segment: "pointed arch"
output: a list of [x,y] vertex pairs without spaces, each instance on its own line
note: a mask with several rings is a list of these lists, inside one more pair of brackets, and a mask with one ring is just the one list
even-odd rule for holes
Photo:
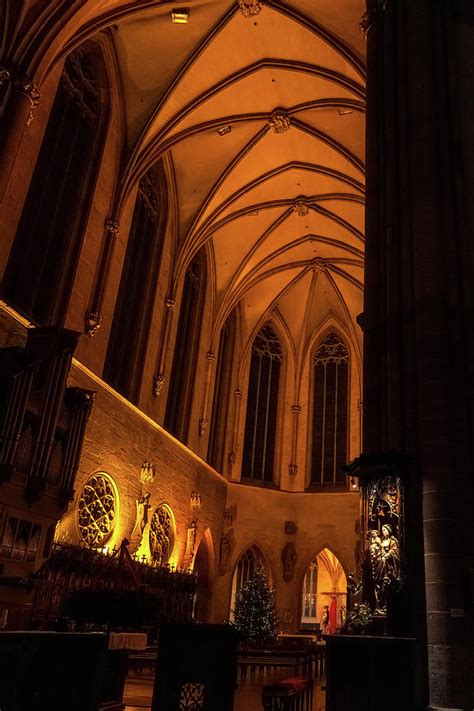
[[260,547],[256,542],[246,546],[237,561],[233,571],[231,590],[230,615],[232,621],[236,596],[240,591],[244,583],[248,580],[252,578],[259,566],[262,566],[268,581],[271,582],[271,571],[266,559]]
[[207,268],[206,249],[201,249],[191,262],[186,272],[181,300],[181,304],[168,395],[164,424],[165,428],[185,444],[188,437],[197,363],[200,341],[202,317],[205,304],[207,277]]
[[269,483],[273,482],[278,402],[281,364],[283,359],[283,352],[280,340],[272,324],[268,322],[259,331],[252,342],[247,403],[242,461],[242,477],[257,481]]
[[349,403],[350,351],[336,330],[331,330],[314,347],[311,357],[311,386],[310,399],[311,405],[310,443],[311,455],[310,486],[331,486],[344,485],[346,476],[341,467],[347,462],[349,421]]
[[2,288],[4,298],[34,322],[43,325],[63,325],[66,316],[82,245],[84,230],[91,203],[110,114],[110,85],[101,41],[92,41],[78,49],[67,58],[62,72],[9,259]]
[[327,633],[334,633],[337,627],[341,626],[345,612],[347,585],[346,572],[337,554],[329,547],[325,545],[315,554],[307,564],[305,568],[301,586],[301,601],[300,626],[307,628],[319,629]]

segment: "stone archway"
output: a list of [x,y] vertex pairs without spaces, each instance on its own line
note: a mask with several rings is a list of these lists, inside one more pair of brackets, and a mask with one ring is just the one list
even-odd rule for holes
[[[324,548],[312,559],[307,567],[303,583],[300,620],[301,626],[318,628],[326,632],[332,632],[342,624],[345,613],[347,581],[343,566],[335,554],[329,548]],[[331,609],[331,620],[328,616]]]

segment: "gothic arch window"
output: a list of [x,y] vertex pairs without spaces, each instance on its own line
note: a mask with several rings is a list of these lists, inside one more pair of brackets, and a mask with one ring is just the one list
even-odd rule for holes
[[188,436],[195,379],[206,288],[206,258],[204,248],[199,251],[190,264],[186,272],[183,289],[174,352],[164,424],[165,428],[185,444]]
[[137,195],[115,311],[104,370],[104,378],[117,390],[134,402],[138,400],[152,317],[161,260],[163,242],[167,213],[167,199],[166,180],[163,166],[161,162],[149,171],[140,182]]
[[313,391],[311,483],[319,486],[345,484],[345,475],[341,468],[347,462],[349,353],[341,338],[335,333],[331,331],[315,351],[312,362],[313,372]]
[[258,547],[254,545],[245,551],[239,560],[235,569],[232,581],[231,608],[231,619],[232,619],[236,596],[240,591],[245,582],[253,577],[257,569],[261,566],[263,569],[268,579],[269,572],[262,553]]
[[104,472],[97,472],[90,477],[84,485],[78,501],[77,514],[77,520],[80,538],[82,542],[91,547],[102,547],[111,539],[118,513],[118,497],[115,485],[110,476]]
[[174,547],[174,534],[173,519],[171,511],[168,506],[162,504],[156,509],[151,518],[149,533],[149,545],[152,562],[161,565],[167,565]]
[[270,325],[265,325],[256,336],[252,345],[243,454],[242,473],[243,477],[270,483],[273,477],[276,431],[280,368],[282,360],[282,352],[279,339]]
[[225,438],[228,416],[232,369],[236,327],[236,314],[234,309],[227,319],[220,333],[214,393],[208,449],[208,463],[221,473],[223,467]]
[[89,209],[105,134],[109,110],[108,84],[104,58],[98,45],[90,43],[72,53],[66,60],[56,93],[8,263],[2,289],[4,298],[33,321],[42,325],[61,325],[65,319],[81,248],[85,222]]

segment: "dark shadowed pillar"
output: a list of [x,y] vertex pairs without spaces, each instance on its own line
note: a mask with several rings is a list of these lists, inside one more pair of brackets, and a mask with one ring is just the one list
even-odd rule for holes
[[474,406],[474,242],[473,227],[474,103],[474,5],[461,0],[370,0],[366,19],[368,63],[366,278],[364,317],[364,452],[368,454],[397,448],[410,457],[411,469],[406,501],[408,604],[409,627],[418,640],[420,664],[427,649],[430,703],[433,708],[473,709],[473,685],[473,591],[468,572],[474,568],[473,482]]

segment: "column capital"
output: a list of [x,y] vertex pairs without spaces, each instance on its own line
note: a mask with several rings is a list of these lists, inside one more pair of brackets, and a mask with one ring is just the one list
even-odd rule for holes
[[206,360],[210,362],[214,361],[215,359],[215,353],[212,351],[208,351],[206,354]]
[[170,310],[174,312],[176,309],[176,300],[172,298],[167,297],[165,300],[165,307]]

